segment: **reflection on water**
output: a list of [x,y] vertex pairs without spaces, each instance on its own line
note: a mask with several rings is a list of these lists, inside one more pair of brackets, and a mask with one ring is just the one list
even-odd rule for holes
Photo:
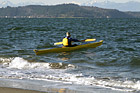
[[66,61],[70,60],[69,59],[69,58],[64,57],[62,58],[61,59],[61,60]]

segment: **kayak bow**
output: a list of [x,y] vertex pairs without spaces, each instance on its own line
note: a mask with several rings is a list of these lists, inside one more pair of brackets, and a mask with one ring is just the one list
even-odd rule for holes
[[37,50],[33,50],[36,54],[36,55],[48,53],[53,53],[66,52],[72,51],[84,48],[95,48],[101,45],[102,45],[103,41],[104,40],[100,40],[99,42],[90,43],[81,45],[78,45],[74,47],[63,47],[57,48],[47,49]]

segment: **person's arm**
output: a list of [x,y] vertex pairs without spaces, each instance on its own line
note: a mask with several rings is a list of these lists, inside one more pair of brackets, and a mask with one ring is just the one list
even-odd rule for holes
[[72,39],[72,41],[77,42],[82,42],[80,40],[76,39]]

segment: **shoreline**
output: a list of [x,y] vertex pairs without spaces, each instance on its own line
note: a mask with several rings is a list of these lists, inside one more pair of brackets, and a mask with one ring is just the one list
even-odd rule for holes
[[16,88],[2,87],[0,87],[0,93],[49,93],[47,92],[40,91],[32,90],[22,89]]
[[66,83],[56,82],[36,80],[26,80],[10,79],[4,79],[0,78],[0,93],[105,93],[103,92],[112,93],[133,93],[131,92],[125,91],[121,91],[115,90],[108,88],[97,86],[88,86],[78,85]]
[[60,83],[57,83],[48,81],[46,82],[42,81],[30,80],[26,80],[10,79],[4,79],[0,78],[0,93],[83,93],[82,91],[78,91],[71,89],[67,88],[69,87],[64,87],[64,86],[60,84],[61,85],[58,85],[62,87],[55,86],[58,84]]
[[65,89],[56,89],[54,88],[49,91],[43,91],[31,90],[18,88],[2,87],[0,87],[0,93],[66,93],[67,92],[72,93],[72,91],[68,91]]

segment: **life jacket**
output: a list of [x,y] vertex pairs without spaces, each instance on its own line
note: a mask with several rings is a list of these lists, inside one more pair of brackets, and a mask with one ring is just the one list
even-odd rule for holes
[[63,37],[62,43],[63,41],[63,46],[70,46],[71,45],[71,41],[70,43],[67,37],[65,37],[64,39]]

